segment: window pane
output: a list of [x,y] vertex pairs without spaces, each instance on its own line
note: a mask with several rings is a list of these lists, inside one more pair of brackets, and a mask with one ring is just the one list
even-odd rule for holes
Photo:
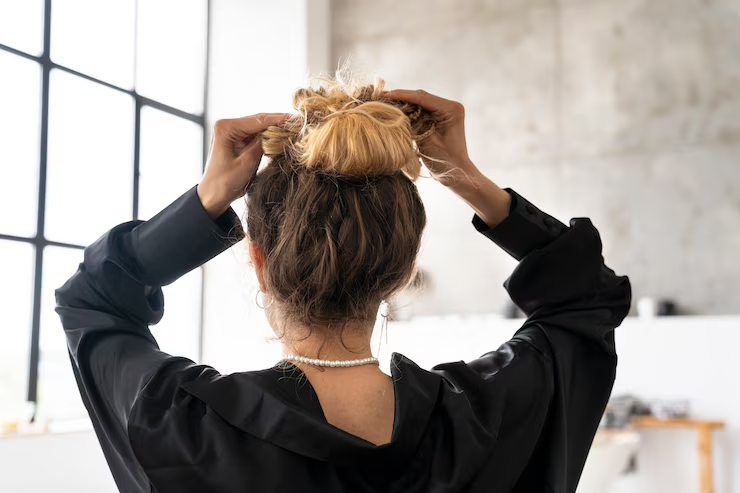
[[141,117],[140,174],[139,178],[140,188],[139,217],[143,219],[149,219],[170,203],[196,184],[202,173],[203,132],[201,126],[150,107],[143,107]]
[[132,88],[134,72],[135,22],[136,0],[62,0],[53,3],[51,38],[51,58],[57,63],[88,75],[128,89]]
[[23,403],[26,401],[30,338],[32,321],[34,267],[34,249],[30,244],[12,241],[0,241],[0,299],[3,307],[2,312],[3,321],[0,325],[0,337],[2,341],[0,345],[0,422],[3,418],[12,419],[22,418]]
[[140,94],[174,107],[193,113],[201,113],[203,108],[207,22],[207,4],[205,0],[149,0],[139,2],[137,18],[137,47],[136,88]]
[[43,48],[44,0],[0,0],[0,43],[33,55],[41,55]]
[[131,219],[132,209],[134,102],[130,96],[55,69],[51,74],[46,211],[46,237],[52,240],[83,245],[89,244],[113,226]]
[[199,338],[200,330],[201,306],[202,269],[199,268],[182,277],[174,283],[163,288],[165,300],[165,313],[162,321],[151,329],[162,350],[176,356],[184,356],[197,362],[200,342]]
[[40,87],[41,72],[39,63],[0,50],[0,131],[0,182],[13,185],[6,186],[0,196],[0,233],[31,237],[36,233],[38,156],[39,151]]
[[45,247],[43,259],[41,312],[38,402],[38,416],[43,419],[58,418],[73,418],[85,415],[85,410],[78,392],[69,357],[65,338],[59,317],[54,310],[55,306],[54,291],[76,272],[78,265],[83,259],[83,250],[58,247]]

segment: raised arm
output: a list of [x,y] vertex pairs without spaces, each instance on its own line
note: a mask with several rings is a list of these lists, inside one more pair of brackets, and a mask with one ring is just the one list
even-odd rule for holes
[[242,238],[244,234],[237,216],[228,205],[244,193],[245,187],[257,167],[262,154],[260,132],[283,119],[283,115],[259,115],[242,119],[221,121],[216,125],[208,168],[200,185],[190,190],[149,221],[133,221],[115,227],[86,249],[83,262],[76,273],[56,292],[57,310],[65,332],[78,387],[118,486],[123,491],[149,491],[148,481],[140,468],[130,441],[130,417],[138,411],[155,421],[166,414],[181,384],[213,370],[197,366],[191,361],[161,352],[148,327],[161,319],[164,312],[164,301],[161,288],[209,260]]
[[568,226],[543,212],[511,189],[503,190],[481,173],[469,159],[465,142],[463,109],[461,105],[420,91],[394,91],[388,96],[421,105],[436,116],[438,133],[421,144],[421,152],[428,157],[424,161],[436,179],[469,204],[476,213],[473,220],[475,228],[520,262],[504,285],[515,303],[528,317],[520,330],[502,347],[466,364],[445,364],[434,368],[455,385],[465,388],[482,421],[489,422],[492,410],[505,401],[499,440],[502,447],[495,457],[498,464],[521,471],[518,483],[507,486],[513,491],[575,491],[584,464],[613,385],[617,362],[613,331],[628,313],[631,300],[630,282],[626,277],[617,275],[604,264],[599,233],[588,219],[573,219]]
[[[541,211],[514,191],[510,191],[513,200],[509,216],[492,229],[476,216],[473,222],[477,229],[520,262],[504,284],[512,299],[527,315],[527,320],[511,340],[498,349],[468,364],[469,369],[481,376],[497,374],[508,364],[509,388],[515,390],[509,394],[507,417],[509,426],[536,429],[538,439],[520,456],[524,469],[514,491],[547,491],[574,492],[595,434],[609,398],[616,374],[617,361],[614,333],[630,309],[631,287],[627,277],[617,275],[604,264],[599,233],[587,218],[572,219],[569,227]],[[527,422],[521,419],[536,408],[545,411],[541,418]]]

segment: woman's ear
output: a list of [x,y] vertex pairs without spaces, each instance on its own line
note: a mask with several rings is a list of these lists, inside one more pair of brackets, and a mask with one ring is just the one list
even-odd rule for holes
[[256,273],[259,285],[261,291],[266,293],[266,285],[264,279],[264,265],[265,257],[261,248],[257,242],[253,241],[249,241],[249,254]]

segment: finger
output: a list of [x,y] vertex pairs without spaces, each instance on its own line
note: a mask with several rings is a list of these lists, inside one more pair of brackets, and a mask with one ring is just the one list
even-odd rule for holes
[[255,140],[260,141],[256,136],[270,126],[280,124],[291,116],[279,113],[266,113],[235,119],[224,119],[216,121],[213,132],[214,140],[212,147],[213,156],[230,157],[235,157],[240,154],[250,141]]
[[450,108],[450,106],[454,104],[454,102],[426,92],[422,90],[411,90],[399,89],[384,93],[384,95],[390,99],[404,101],[409,103],[416,104],[429,111],[443,111]]
[[242,138],[261,132],[272,126],[278,125],[288,119],[292,115],[281,113],[263,113],[259,114],[230,120],[228,120],[233,134],[238,135]]
[[214,136],[215,132],[212,131],[210,137],[209,149],[208,153],[209,157],[212,153],[214,144]]
[[263,154],[261,139],[255,138],[244,147],[239,154],[238,158],[243,165],[256,168]]

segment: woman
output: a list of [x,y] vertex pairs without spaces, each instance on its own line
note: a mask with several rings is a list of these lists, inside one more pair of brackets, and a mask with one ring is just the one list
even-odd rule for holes
[[[87,248],[78,272],[57,293],[57,309],[65,329],[78,386],[119,489],[126,492],[509,492],[573,492],[612,387],[616,364],[613,331],[629,312],[630,284],[603,264],[599,235],[588,219],[573,219],[568,227],[538,209],[512,190],[501,189],[479,171],[467,156],[462,105],[419,91],[382,92],[382,85],[352,88],[338,84],[298,91],[294,99],[297,115],[266,114],[216,122],[207,169],[201,182],[151,220],[120,224]],[[381,302],[403,289],[411,279],[426,215],[413,181],[420,172],[419,155],[437,180],[473,208],[475,228],[520,262],[505,285],[514,301],[529,317],[509,342],[469,363],[446,363],[426,372],[400,354],[392,356],[392,378],[381,372],[369,349],[373,323]],[[221,375],[215,369],[161,352],[148,328],[164,315],[161,288],[228,248],[245,235],[229,204],[247,192],[249,249],[261,290],[258,300],[284,347],[284,361],[263,371]],[[263,151],[270,163],[256,174]]]

